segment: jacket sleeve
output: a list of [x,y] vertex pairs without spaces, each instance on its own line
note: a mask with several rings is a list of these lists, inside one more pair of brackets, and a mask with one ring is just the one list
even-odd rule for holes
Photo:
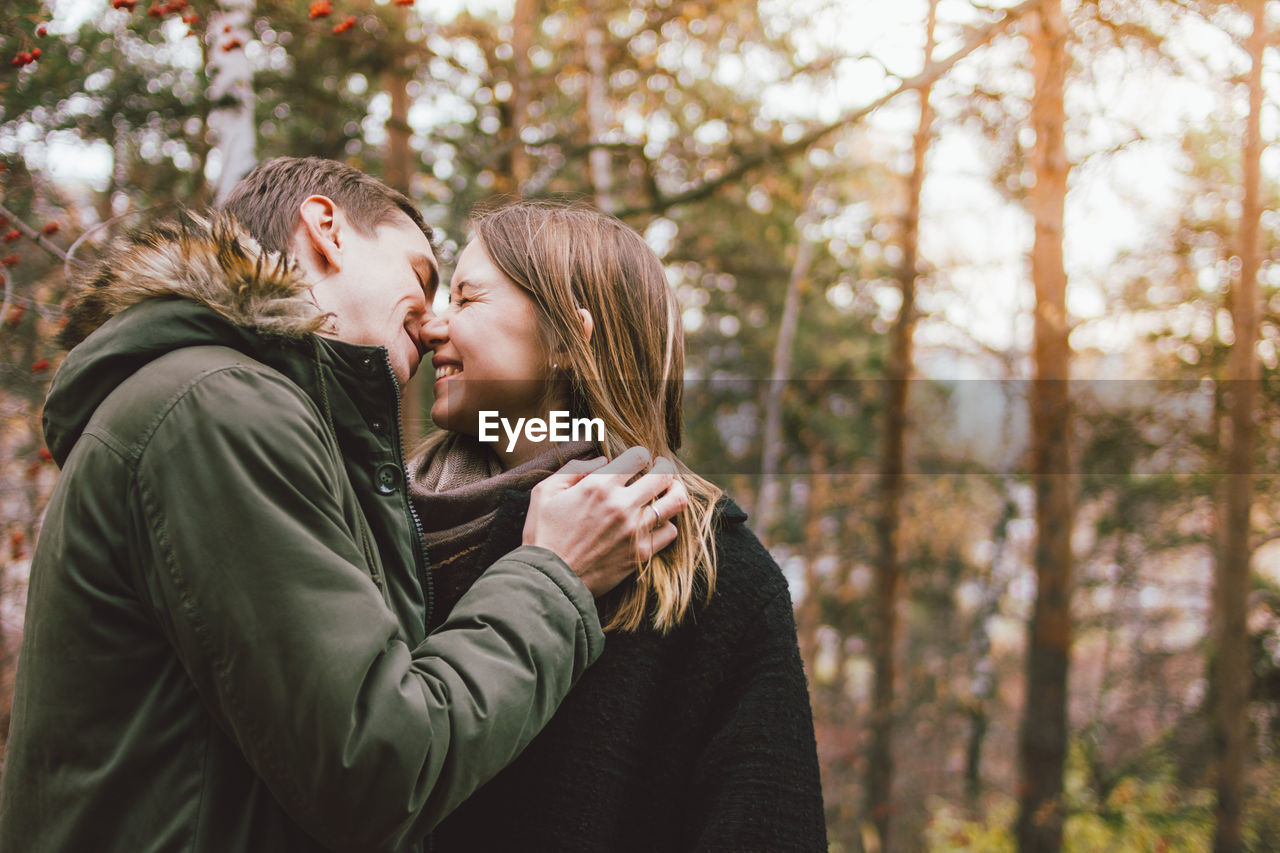
[[723,694],[717,698],[714,728],[695,765],[688,825],[691,833],[683,847],[700,851],[768,850],[773,851],[825,851],[827,847],[824,812],[810,703],[798,647],[791,601],[785,587],[762,607],[735,651],[732,669]]
[[265,369],[233,367],[205,376],[178,396],[137,457],[133,487],[139,536],[155,568],[144,575],[155,612],[194,682],[202,700],[292,818],[331,849],[391,849],[420,837],[518,754],[546,723],[583,669],[599,655],[603,640],[591,595],[559,558],[540,548],[520,548],[501,559],[472,587],[445,624],[415,649],[404,644],[396,620],[365,568],[359,541],[344,516],[336,484],[346,477],[336,447],[313,405],[291,382]]

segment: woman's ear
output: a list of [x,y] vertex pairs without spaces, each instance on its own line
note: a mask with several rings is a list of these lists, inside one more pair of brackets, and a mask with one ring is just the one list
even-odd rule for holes
[[317,268],[317,272],[324,275],[340,271],[342,266],[342,237],[340,221],[335,203],[324,195],[313,195],[304,200],[299,207],[299,223],[294,234],[294,256],[300,259],[305,259]]
[[[594,326],[593,320],[590,312],[585,309],[580,308],[576,309],[582,323],[586,340],[589,342],[591,338]],[[552,365],[552,370],[558,370],[561,364],[566,365],[566,370],[568,369],[569,359],[566,351],[562,350],[558,350],[553,354]]]

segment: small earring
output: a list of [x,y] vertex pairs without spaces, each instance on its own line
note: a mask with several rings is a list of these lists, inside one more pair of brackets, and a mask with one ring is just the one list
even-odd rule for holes
[[554,371],[558,371],[559,367],[558,363],[553,363],[552,366],[552,370]]

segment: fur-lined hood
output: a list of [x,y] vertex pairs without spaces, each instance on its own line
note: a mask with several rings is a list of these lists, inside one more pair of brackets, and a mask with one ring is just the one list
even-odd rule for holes
[[319,331],[327,320],[310,297],[309,288],[299,271],[278,254],[265,251],[231,215],[215,210],[206,217],[183,211],[175,222],[163,222],[134,232],[114,242],[104,256],[76,286],[66,325],[59,340],[70,349],[114,316],[132,306],[148,300],[179,297],[190,300],[216,311],[235,325],[255,328],[264,333],[294,338]]
[[62,464],[97,407],[115,388],[149,362],[181,347],[204,345],[227,346],[273,363],[284,349],[322,329],[329,318],[314,303],[301,273],[278,254],[267,252],[228,214],[216,212],[203,216],[183,212],[177,220],[154,225],[117,240],[76,287],[60,341],[71,350],[55,377],[43,411],[46,442],[56,461]]

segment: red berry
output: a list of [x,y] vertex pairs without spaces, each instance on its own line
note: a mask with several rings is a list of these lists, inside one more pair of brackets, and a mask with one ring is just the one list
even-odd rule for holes
[[230,52],[242,47],[243,45],[242,41],[238,38],[232,38],[223,44],[221,48],[224,52]]
[[30,55],[32,61],[40,58],[42,54],[41,49],[37,47],[33,49],[29,55]]
[[315,19],[330,16],[333,10],[330,0],[316,0],[310,4],[308,13],[310,19]]
[[20,255],[16,254],[10,254],[0,260],[0,264],[7,267],[11,267],[17,265],[21,259]]
[[112,0],[112,9],[123,9],[131,12],[136,6],[137,0]]
[[47,371],[51,365],[49,359],[45,358],[42,358],[32,363],[30,370],[34,373],[41,373]]
[[10,309],[5,321],[6,324],[11,327],[17,327],[21,323],[25,313],[25,306],[18,305]]
[[60,228],[60,223],[56,221],[50,221],[42,226],[42,233],[46,235],[51,235],[58,232]]
[[36,29],[35,34],[39,37],[45,37],[47,34],[47,26],[42,23]]
[[12,229],[5,233],[3,239],[7,242],[12,242],[21,239],[22,233],[16,229]]
[[354,27],[356,20],[354,16],[349,16],[339,24],[333,27],[332,32],[335,34],[342,34]]

